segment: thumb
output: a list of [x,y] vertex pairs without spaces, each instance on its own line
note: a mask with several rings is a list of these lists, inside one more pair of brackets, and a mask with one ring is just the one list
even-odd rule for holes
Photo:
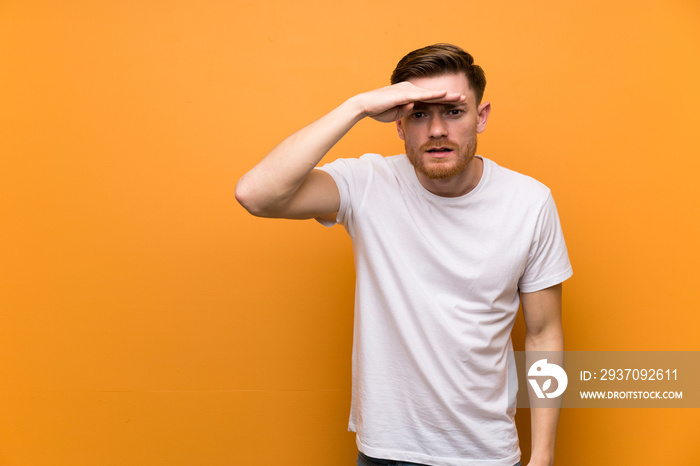
[[410,113],[414,107],[414,102],[410,102],[408,103],[400,106],[397,111],[395,120],[399,120]]

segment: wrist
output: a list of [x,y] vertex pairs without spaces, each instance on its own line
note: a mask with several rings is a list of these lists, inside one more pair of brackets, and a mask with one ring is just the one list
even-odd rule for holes
[[554,456],[549,454],[541,454],[533,453],[527,466],[553,466],[554,462]]
[[369,116],[369,113],[366,109],[362,97],[362,93],[349,98],[340,106],[347,109],[352,118],[354,123],[358,122],[364,118]]

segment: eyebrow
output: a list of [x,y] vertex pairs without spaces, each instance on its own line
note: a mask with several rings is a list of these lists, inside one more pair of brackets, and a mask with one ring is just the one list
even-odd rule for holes
[[438,103],[428,103],[420,101],[414,103],[414,110],[424,110],[430,107],[435,107],[435,106],[443,108],[448,110],[455,109],[459,108],[464,109],[468,108],[468,106],[465,102],[457,103],[450,102]]

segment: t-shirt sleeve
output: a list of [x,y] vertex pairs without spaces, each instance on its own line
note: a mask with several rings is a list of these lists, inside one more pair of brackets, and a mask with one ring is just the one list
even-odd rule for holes
[[372,175],[371,153],[356,159],[339,159],[316,168],[329,174],[336,183],[340,197],[340,205],[335,223],[320,219],[316,219],[322,224],[329,227],[337,223],[343,225],[351,236],[354,237],[355,225],[355,212],[362,207],[364,195],[371,180]]
[[520,292],[535,292],[563,282],[573,274],[558,214],[554,200],[550,193],[539,213],[526,267],[519,283]]

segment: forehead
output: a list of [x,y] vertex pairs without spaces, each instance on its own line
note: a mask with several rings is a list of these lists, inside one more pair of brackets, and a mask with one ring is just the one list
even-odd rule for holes
[[466,77],[463,73],[450,73],[437,76],[412,78],[407,81],[417,86],[425,89],[436,90],[446,90],[451,93],[454,92],[466,95],[467,97],[467,101],[474,102],[474,94],[470,87]]

